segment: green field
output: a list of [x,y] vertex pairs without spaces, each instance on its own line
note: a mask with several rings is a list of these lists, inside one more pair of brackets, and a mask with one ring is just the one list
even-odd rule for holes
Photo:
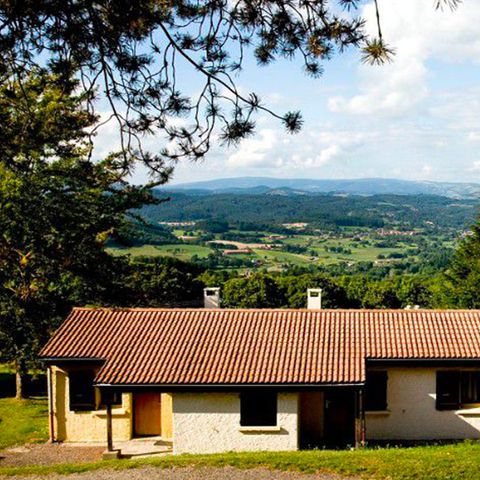
[[131,255],[135,257],[144,256],[156,257],[161,256],[173,257],[185,261],[190,260],[195,255],[200,258],[204,258],[213,252],[211,248],[199,245],[177,244],[171,245],[145,245],[126,248],[110,248],[109,251],[116,255]]
[[277,265],[288,264],[302,266],[306,266],[312,264],[312,262],[307,255],[290,253],[277,250],[267,250],[255,249],[254,251],[258,258],[266,263],[267,265],[272,267]]
[[[209,234],[205,231],[195,230],[196,239],[194,243],[185,242],[180,244],[156,245],[145,245],[128,248],[113,247],[109,250],[116,255],[125,255],[153,257],[171,257],[186,261],[196,259],[200,262],[210,256],[208,268],[246,270],[258,268],[276,271],[293,266],[302,267],[344,265],[352,266],[361,263],[371,263],[375,266],[389,266],[394,268],[397,263],[417,264],[425,258],[425,254],[432,256],[443,250],[453,250],[455,245],[454,234],[433,235],[427,230],[421,231],[417,229],[417,235],[386,235],[375,229],[346,227],[334,232],[321,230],[317,232],[311,231],[305,234],[296,232],[279,234],[266,231],[241,231],[232,229],[224,233]],[[244,255],[230,255],[222,257],[222,246],[214,247],[208,243],[213,237],[218,243],[222,240],[237,242],[238,248],[250,248],[253,253]],[[258,243],[273,244],[277,245],[271,250],[257,249]],[[176,235],[186,233],[178,228],[171,232]],[[225,244],[223,249],[230,249],[235,247]]]

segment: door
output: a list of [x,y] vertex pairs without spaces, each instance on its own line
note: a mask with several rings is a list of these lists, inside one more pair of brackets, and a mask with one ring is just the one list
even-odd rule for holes
[[157,436],[161,434],[161,394],[154,392],[144,392],[140,393],[135,393],[133,398],[134,406],[134,436]]
[[328,446],[339,448],[355,445],[355,394],[353,390],[341,389],[337,390],[334,388],[326,392],[325,411],[325,441]]
[[300,409],[300,435],[299,440],[301,449],[312,449],[321,448],[324,444],[324,407],[325,403],[324,392],[302,392],[300,395],[299,411]]

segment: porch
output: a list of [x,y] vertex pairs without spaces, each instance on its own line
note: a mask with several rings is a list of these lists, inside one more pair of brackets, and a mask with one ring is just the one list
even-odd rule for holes
[[298,404],[298,449],[303,450],[330,448],[360,447],[364,445],[365,437],[364,391],[360,388],[346,387],[331,387],[319,390],[303,391],[299,393]]
[[140,458],[148,456],[158,456],[170,454],[173,450],[172,399],[172,395],[152,388],[145,391],[132,391],[124,393],[129,393],[131,400],[131,438],[126,441],[114,441],[112,424],[114,416],[114,409],[112,408],[116,398],[122,398],[122,391],[101,388],[101,393],[105,403],[106,415],[107,449],[102,458]]
[[120,458],[141,458],[155,456],[164,456],[172,453],[173,448],[173,444],[171,440],[165,440],[161,437],[157,437],[148,437],[134,438],[125,442],[120,442],[115,445],[115,448],[118,448],[120,452]]

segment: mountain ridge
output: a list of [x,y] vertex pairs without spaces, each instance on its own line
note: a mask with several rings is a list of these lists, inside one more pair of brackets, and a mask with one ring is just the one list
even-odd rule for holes
[[199,194],[205,193],[268,194],[299,195],[320,193],[362,195],[392,194],[399,195],[417,195],[421,194],[445,196],[450,198],[467,199],[473,199],[480,198],[480,183],[474,183],[419,181],[385,178],[334,179],[279,178],[270,177],[232,177],[170,185],[162,188],[166,190],[195,192]]

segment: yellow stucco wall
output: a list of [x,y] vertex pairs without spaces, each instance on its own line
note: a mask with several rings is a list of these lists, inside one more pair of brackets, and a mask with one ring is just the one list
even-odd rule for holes
[[405,368],[396,367],[386,369],[388,373],[387,398],[387,411],[366,413],[366,432],[367,440],[426,440],[449,439],[480,439],[480,408],[473,406],[459,410],[440,411],[436,409],[436,368],[411,367]]
[[161,435],[163,439],[170,440],[173,438],[173,398],[172,394],[164,393],[161,396]]
[[[106,425],[106,410],[83,411],[75,412],[70,410],[69,387],[68,371],[53,365],[51,379],[53,395],[54,441],[70,442],[106,442],[107,438]],[[126,441],[132,438],[133,432],[133,393],[122,393],[122,406],[114,406],[112,410],[112,428],[114,441]],[[161,434],[163,439],[172,439],[173,433],[172,394],[162,393],[161,398]],[[97,405],[100,397],[97,390]]]
[[[52,383],[54,398],[53,407],[55,436],[54,440],[58,441],[75,442],[106,442],[107,437],[106,426],[106,410],[100,410],[81,412],[75,412],[70,410],[68,374],[65,370],[57,367],[52,367]],[[113,415],[112,422],[113,437],[114,441],[119,441],[130,440],[132,433],[132,395],[125,392],[122,396],[122,406],[115,407],[111,410]]]

